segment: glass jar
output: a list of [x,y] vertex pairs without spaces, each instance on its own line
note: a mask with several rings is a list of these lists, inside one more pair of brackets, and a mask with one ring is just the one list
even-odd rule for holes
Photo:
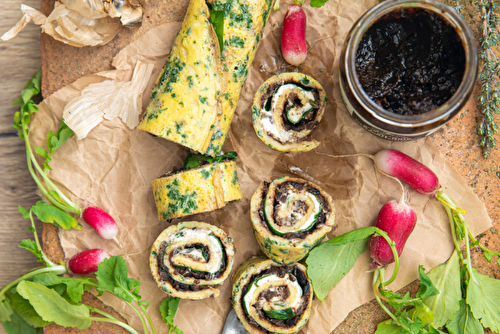
[[[412,140],[426,136],[437,130],[461,110],[471,95],[477,75],[478,60],[477,47],[472,33],[460,15],[452,8],[438,1],[432,0],[413,1],[409,0],[387,0],[375,6],[365,13],[352,27],[345,41],[340,58],[340,86],[341,94],[347,109],[352,118],[372,134],[389,140],[400,141]],[[403,115],[384,109],[369,97],[362,87],[356,71],[356,53],[363,36],[371,26],[386,14],[408,8],[424,9],[428,12],[432,12],[441,16],[445,22],[452,26],[461,40],[465,55],[465,70],[461,81],[455,93],[443,104],[432,110],[420,114],[408,115]]]

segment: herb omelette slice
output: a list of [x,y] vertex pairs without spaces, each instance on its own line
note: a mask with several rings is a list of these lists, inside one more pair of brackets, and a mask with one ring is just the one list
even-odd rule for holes
[[225,81],[222,69],[220,50],[217,37],[210,20],[209,10],[204,0],[191,0],[183,23],[170,52],[168,60],[161,73],[152,91],[151,100],[144,116],[137,128],[155,135],[175,142],[201,153],[205,153],[212,137],[214,132],[214,125],[221,113],[219,96],[225,89]]

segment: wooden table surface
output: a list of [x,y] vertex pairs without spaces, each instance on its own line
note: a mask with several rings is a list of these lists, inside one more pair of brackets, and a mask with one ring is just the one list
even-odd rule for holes
[[[36,188],[27,170],[24,143],[17,135],[17,131],[11,128],[13,114],[17,108],[10,103],[17,98],[25,83],[40,68],[40,29],[31,24],[14,39],[8,42],[0,42],[0,205],[0,286],[5,285],[36,265],[35,258],[28,252],[17,247],[23,238],[32,238],[32,233],[27,230],[29,224],[28,220],[23,220],[17,209],[18,204],[28,208],[37,201]],[[490,248],[500,250],[500,243],[497,231],[500,225],[500,153],[496,153],[488,160],[483,160],[475,133],[477,112],[474,104],[470,103],[463,113],[431,138],[467,181],[471,187],[485,203],[495,225],[482,238],[483,242],[488,242]],[[40,9],[40,0],[0,0],[0,35],[14,25],[21,18],[20,5],[22,3]],[[365,305],[351,314],[348,319],[334,333],[357,333],[359,328],[363,328],[364,321],[377,306],[371,308]],[[475,256],[475,262],[482,272],[500,279],[500,270]],[[1,327],[0,333],[4,333]]]

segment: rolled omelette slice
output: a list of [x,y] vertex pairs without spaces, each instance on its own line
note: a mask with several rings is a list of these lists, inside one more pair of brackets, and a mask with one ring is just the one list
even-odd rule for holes
[[220,99],[222,107],[222,115],[218,118],[207,154],[214,155],[220,154],[224,142],[228,134],[231,122],[233,118],[242,88],[246,80],[248,72],[255,55],[263,34],[265,25],[269,16],[273,0],[233,0],[235,1],[214,0],[215,4],[220,3],[224,3],[224,17],[222,63],[223,71],[225,75],[226,83],[226,88]]
[[159,220],[164,220],[176,218],[203,212],[212,211],[224,207],[228,202],[243,198],[240,188],[235,161],[224,161],[219,163],[206,164],[199,167],[186,170],[179,171],[169,175],[152,181],[152,186]]
[[304,74],[294,72],[292,73],[282,73],[272,76],[261,85],[254,98],[252,109],[252,121],[257,136],[270,147],[279,151],[292,153],[309,151],[317,147],[319,142],[310,138],[312,133],[322,119],[326,105],[327,99],[324,88],[313,78]]
[[159,288],[170,296],[185,299],[197,300],[212,297],[217,297],[221,294],[217,287],[222,284],[229,275],[233,266],[235,249],[231,238],[221,229],[207,223],[194,221],[185,221],[167,228],[160,234],[152,246],[149,260],[152,275]]
[[335,222],[335,210],[331,196],[316,185],[308,181],[299,178],[281,177],[269,183],[263,180],[251,198],[250,211],[253,231],[259,245],[263,252],[277,263],[288,264],[296,262],[305,257],[312,248],[316,246],[333,227]]
[[146,131],[152,134],[175,142],[201,153],[205,153],[209,145],[214,132],[215,125],[222,112],[219,96],[225,89],[226,82],[222,70],[220,50],[217,37],[210,20],[209,10],[205,0],[191,0],[182,25],[171,50],[167,62],[163,68],[152,91],[150,103],[137,129]]
[[286,265],[276,263],[269,259],[261,258],[252,258],[239,266],[232,279],[232,295],[231,300],[236,313],[240,321],[248,332],[252,334],[277,333],[297,333],[309,319],[312,305],[312,287],[304,265],[297,263]]

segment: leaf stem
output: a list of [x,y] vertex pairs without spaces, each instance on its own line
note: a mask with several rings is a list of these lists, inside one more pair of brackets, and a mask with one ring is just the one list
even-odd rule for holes
[[20,282],[24,280],[28,279],[38,274],[52,272],[56,274],[56,275],[60,275],[68,273],[67,269],[65,266],[61,265],[56,265],[52,267],[42,267],[36,268],[20,277],[12,282],[4,286],[0,291],[0,300],[2,300],[5,293],[11,288],[15,286]]
[[124,301],[127,305],[131,307],[138,316],[142,324],[144,333],[148,333],[148,329],[147,324],[141,311],[135,306],[131,303],[127,301],[124,300]]
[[[22,131],[25,143],[28,163],[28,168],[30,173],[45,197],[49,199],[51,203],[63,210],[74,213],[80,216],[83,209],[68,199],[53,183],[48,177],[44,171],[39,165],[34,155],[29,142],[28,131],[27,126],[23,121],[22,126]],[[56,192],[58,195],[64,202],[62,202],[52,196],[47,189],[43,186],[38,177],[33,169],[33,165],[35,168],[42,177],[47,187]]]
[[45,254],[42,249],[42,247],[39,241],[38,236],[36,231],[35,222],[34,222],[32,210],[30,210],[29,213],[29,215],[33,231],[35,242],[38,248],[42,255],[42,257],[44,261],[48,267],[53,267],[58,266],[52,262]]
[[[88,320],[102,322],[111,323],[121,327],[125,329],[130,333],[133,334],[139,334],[138,332],[127,324],[116,319],[112,317],[107,317],[105,314],[106,318],[96,317],[89,317],[88,316]],[[95,312],[95,308],[92,309],[91,310]],[[89,309],[91,308],[86,305]],[[86,317],[82,319],[86,319],[87,317]],[[99,313],[101,312],[97,312],[95,313]]]
[[395,263],[394,269],[392,275],[389,280],[386,281],[381,284],[384,286],[386,286],[392,283],[396,278],[398,274],[400,265],[399,256],[396,248],[395,243],[387,234],[384,230],[377,229],[377,233],[381,236],[387,241],[391,248],[393,254],[394,260],[394,265]]

